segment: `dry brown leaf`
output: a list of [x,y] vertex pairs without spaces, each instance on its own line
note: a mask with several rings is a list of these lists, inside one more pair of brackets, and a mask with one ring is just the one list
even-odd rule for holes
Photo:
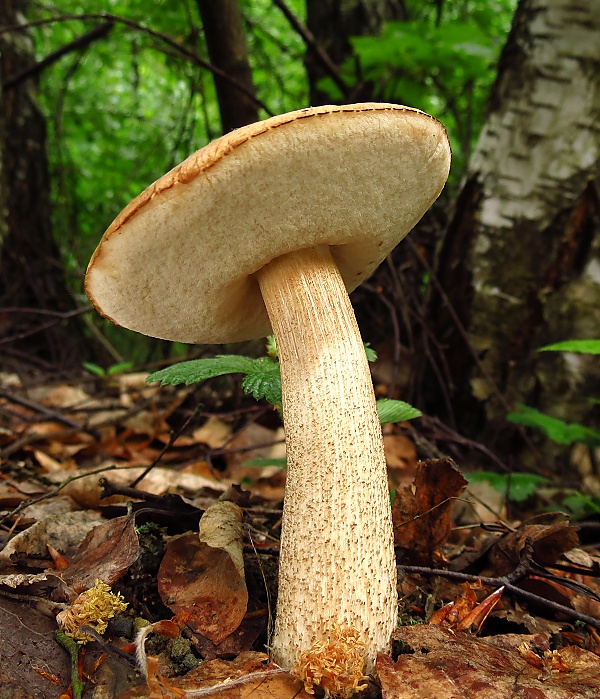
[[426,460],[418,464],[413,491],[405,485],[397,490],[392,513],[396,545],[406,548],[420,560],[424,558],[430,559],[435,549],[445,542],[452,528],[451,509],[454,501],[466,487],[467,482],[449,459]]
[[[153,693],[146,687],[136,687],[122,694],[118,699],[173,699],[178,696],[187,699],[197,698],[234,699],[314,699],[313,695],[306,694],[300,681],[295,679],[289,672],[278,668],[265,670],[252,672],[239,676],[234,675],[223,678],[217,685],[213,682],[203,684],[202,680],[197,682],[189,676],[195,671],[190,672],[183,678],[176,678],[168,680],[171,691],[160,690],[160,693]],[[181,688],[184,694],[176,694],[176,688]]]
[[224,549],[214,548],[201,542],[196,534],[186,534],[174,539],[169,543],[158,573],[158,581],[159,593],[164,603],[195,632],[218,644],[235,631],[243,620],[248,605],[248,592],[244,581],[240,576],[230,555]]
[[63,573],[63,578],[78,594],[94,586],[96,580],[100,580],[110,586],[114,585],[137,559],[139,554],[139,543],[133,516],[123,516],[99,525],[89,532],[67,569]]
[[204,444],[214,449],[219,448],[224,446],[231,435],[231,426],[222,420],[211,415],[202,426],[194,430],[192,434],[195,442]]
[[488,574],[493,577],[499,577],[512,572],[519,563],[526,539],[530,539],[533,544],[533,558],[536,563],[545,566],[554,564],[562,553],[572,550],[579,545],[578,527],[572,525],[567,521],[556,521],[557,516],[554,514],[533,518],[521,524],[518,529],[499,538],[493,547],[488,551],[488,561],[491,568]]
[[398,483],[402,478],[414,475],[417,464],[417,454],[415,445],[409,438],[401,434],[384,434],[384,443],[387,467],[391,470],[391,474]]
[[[421,625],[401,628],[394,633],[394,640],[403,642],[403,650],[396,663],[387,655],[380,655],[377,662],[377,673],[382,685],[383,699],[508,699],[589,699],[600,696],[600,658],[590,652],[574,647],[565,648],[550,656],[539,655],[541,666],[536,666],[520,647],[526,641],[533,650],[548,645],[548,636],[541,634],[534,636],[514,635],[480,639],[462,632],[453,632],[436,626]],[[553,670],[558,665],[569,670]]]
[[[49,511],[48,516],[41,518],[27,529],[13,537],[0,553],[0,562],[7,563],[17,560],[25,562],[29,559],[41,559],[36,567],[45,567],[49,565],[49,559],[47,545],[49,544],[62,553],[67,553],[79,546],[91,529],[97,527],[102,519],[98,513],[86,511],[56,513],[56,510],[52,511],[53,501],[47,504]],[[43,510],[38,504],[38,514]],[[65,500],[59,499],[59,504]]]

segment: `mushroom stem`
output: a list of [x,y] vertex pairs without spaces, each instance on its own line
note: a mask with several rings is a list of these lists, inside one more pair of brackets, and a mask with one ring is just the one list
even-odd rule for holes
[[[274,661],[288,670],[307,663],[307,653],[328,643],[326,654],[343,653],[343,648],[331,649],[340,637],[358,639],[363,673],[372,672],[377,652],[389,650],[391,634],[397,623],[396,575],[390,502],[382,434],[365,350],[344,282],[327,245],[285,254],[266,265],[256,274],[277,342],[281,368],[288,468],[281,537],[279,587],[275,630],[271,646]],[[309,657],[315,678],[312,684],[319,684],[318,658]],[[332,692],[347,697],[351,692],[344,688]]]

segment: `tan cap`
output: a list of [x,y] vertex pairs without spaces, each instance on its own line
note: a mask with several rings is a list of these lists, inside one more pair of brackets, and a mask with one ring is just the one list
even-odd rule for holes
[[106,231],[89,264],[85,284],[87,294],[100,313],[117,324],[150,336],[189,343],[225,343],[261,337],[272,332],[255,273],[275,258],[295,250],[328,244],[349,292],[365,280],[418,221],[440,193],[448,175],[451,154],[447,135],[440,122],[418,110],[391,104],[369,103],[310,108],[278,116],[238,129],[205,146],[154,183],[127,206]]

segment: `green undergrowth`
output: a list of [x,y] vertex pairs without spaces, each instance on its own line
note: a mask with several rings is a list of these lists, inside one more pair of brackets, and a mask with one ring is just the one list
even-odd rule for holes
[[[214,357],[182,362],[153,373],[148,377],[147,382],[158,382],[162,385],[192,385],[216,377],[232,374],[243,374],[242,389],[257,400],[265,399],[282,413],[282,394],[280,369],[274,337],[270,336],[267,340],[267,355],[259,358],[235,355],[219,355]],[[422,416],[421,411],[401,400],[381,399],[376,402],[379,418],[382,424],[403,422]],[[375,361],[377,356],[373,349],[366,345],[365,350],[369,361]]]

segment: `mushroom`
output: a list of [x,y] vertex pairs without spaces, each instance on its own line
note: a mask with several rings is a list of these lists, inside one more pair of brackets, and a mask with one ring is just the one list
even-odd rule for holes
[[208,144],[154,183],[126,207],[107,230],[91,260],[86,277],[86,292],[100,313],[117,324],[151,336],[188,343],[228,343],[275,334],[280,357],[288,469],[281,535],[279,587],[275,628],[271,646],[273,661],[301,676],[308,688],[319,684],[329,693],[349,697],[373,668],[378,651],[388,651],[397,619],[396,573],[390,503],[381,429],[366,355],[348,294],[368,277],[422,216],[443,189],[450,166],[450,146],[442,124],[419,110],[391,104],[371,103],[303,109],[243,127]]

